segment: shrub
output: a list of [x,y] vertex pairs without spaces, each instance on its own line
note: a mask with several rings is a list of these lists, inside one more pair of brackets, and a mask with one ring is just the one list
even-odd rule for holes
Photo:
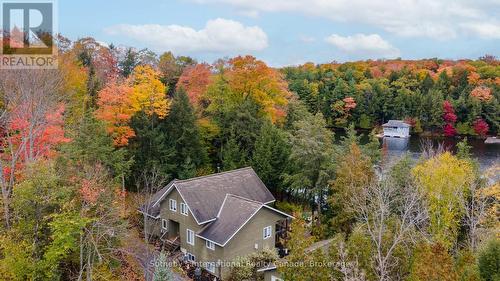
[[500,281],[500,240],[494,239],[489,242],[486,246],[479,254],[478,261],[478,265],[481,278],[486,281]]

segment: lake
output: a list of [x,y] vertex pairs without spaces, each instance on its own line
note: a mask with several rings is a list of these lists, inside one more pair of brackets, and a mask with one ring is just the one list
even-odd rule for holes
[[[456,144],[461,141],[461,138],[435,137],[422,137],[413,135],[409,138],[404,139],[400,138],[384,138],[380,140],[384,161],[390,163],[399,158],[406,153],[409,153],[414,159],[418,159],[421,154],[421,143],[428,140],[432,141],[434,145],[438,146],[438,143],[442,143],[446,149],[455,152],[456,150]],[[485,144],[483,139],[468,138],[468,143],[471,147],[471,152],[478,161],[482,171],[496,164],[500,164],[500,144]],[[361,143],[365,143],[369,141],[368,133],[362,132]],[[338,140],[346,133],[337,131],[335,133],[335,138]]]

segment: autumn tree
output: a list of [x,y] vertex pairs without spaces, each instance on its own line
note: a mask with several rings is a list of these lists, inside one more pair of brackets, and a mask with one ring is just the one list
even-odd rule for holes
[[330,184],[332,192],[329,198],[335,213],[333,220],[333,227],[347,233],[351,232],[351,227],[355,220],[355,207],[350,204],[351,198],[362,191],[362,189],[372,184],[375,178],[375,176],[370,159],[362,153],[359,147],[356,143],[351,143],[349,149],[341,158],[337,160],[336,177]]
[[132,108],[131,100],[134,93],[134,89],[127,85],[121,85],[115,83],[110,84],[99,92],[98,104],[99,108],[96,112],[96,116],[101,120],[103,120],[108,124],[107,129],[108,133],[114,138],[114,145],[118,147],[127,145],[130,138],[135,136],[135,133],[129,124],[132,117],[135,113],[136,109]]
[[0,123],[2,130],[2,152],[0,156],[0,182],[4,220],[5,225],[9,228],[10,222],[10,198],[12,194],[13,188],[24,165],[43,158],[54,157],[56,145],[70,141],[64,135],[63,120],[64,104],[60,103],[58,93],[62,83],[60,73],[56,70],[3,70],[0,77],[0,90],[3,94],[2,99],[3,105],[0,117]]
[[306,253],[307,248],[311,246],[313,242],[313,237],[307,232],[304,221],[298,218],[292,221],[290,237],[287,245],[290,250],[290,254],[287,258],[287,261],[291,263],[298,263],[300,266],[289,266],[279,267],[278,270],[282,275],[285,280],[291,280],[304,281],[309,280],[313,275],[307,263],[310,259],[310,255]]
[[227,80],[235,99],[235,103],[239,103],[246,99],[251,99],[257,103],[262,109],[265,114],[274,122],[281,120],[284,116],[286,106],[288,102],[289,93],[287,88],[287,84],[276,70],[269,67],[263,62],[251,56],[247,56],[243,57],[239,56],[228,61],[228,68],[225,72],[225,76]]
[[25,177],[16,185],[12,199],[13,216],[14,218],[12,227],[2,238],[2,246],[0,246],[0,271],[1,275],[14,280],[58,280],[61,275],[60,266],[73,252],[78,250],[78,241],[81,228],[86,224],[86,220],[65,207],[66,202],[72,198],[72,190],[57,173],[54,163],[43,161],[29,163],[24,172]]
[[454,126],[455,122],[457,121],[457,117],[455,113],[455,111],[453,107],[449,101],[445,101],[443,104],[443,119],[445,123],[443,127],[443,132],[445,136],[453,136],[456,134],[456,130]]
[[182,73],[177,83],[176,89],[178,90],[182,88],[186,91],[190,101],[193,106],[197,107],[201,101],[203,96],[207,90],[208,86],[211,82],[211,67],[207,64],[199,64],[187,67]]
[[473,97],[481,101],[482,101],[486,102],[491,100],[493,96],[492,95],[491,90],[489,87],[483,86],[478,86],[473,89],[470,94]]
[[447,248],[438,243],[433,245],[425,244],[420,245],[415,252],[414,260],[411,269],[409,280],[422,281],[453,281],[457,280],[457,276],[454,270],[453,259],[448,252]]
[[484,138],[488,132],[489,128],[489,125],[482,119],[477,119],[473,122],[473,126],[475,133]]
[[160,78],[162,82],[166,85],[169,90],[169,94],[172,94],[175,89],[177,84],[180,77],[183,73],[185,69],[198,64],[195,60],[190,57],[184,56],[175,56],[172,52],[168,51],[160,55],[159,60],[158,67],[160,74]]
[[144,111],[149,116],[155,114],[161,119],[166,117],[169,109],[170,103],[166,96],[166,92],[167,88],[163,85],[159,79],[159,74],[154,69],[149,66],[140,65],[135,68],[131,76],[131,86],[133,89],[133,94],[130,98],[131,106],[134,112]]
[[334,111],[336,117],[335,120],[335,124],[339,126],[342,126],[346,124],[348,119],[351,115],[351,111],[356,108],[356,103],[354,98],[352,97],[345,97],[344,99],[337,101],[331,106],[333,111]]
[[435,243],[439,243],[448,249],[455,245],[458,233],[459,223],[464,210],[460,202],[468,186],[473,183],[474,177],[472,166],[468,161],[459,159],[447,152],[446,152],[418,164],[413,168],[412,173],[415,177],[418,186],[421,193],[426,197],[429,211],[430,221],[430,226],[429,231],[432,236]]

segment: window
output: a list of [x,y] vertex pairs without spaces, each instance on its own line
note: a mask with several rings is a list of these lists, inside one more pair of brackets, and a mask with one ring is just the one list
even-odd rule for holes
[[164,232],[168,231],[168,220],[164,219],[162,219],[162,228],[163,232]]
[[188,208],[186,204],[182,202],[180,204],[180,210],[181,214],[186,215],[187,217],[188,213]]
[[191,245],[194,245],[194,232],[192,230],[188,229],[187,230],[187,243]]
[[213,242],[206,240],[206,246],[208,249],[215,250],[215,244]]
[[177,201],[173,199],[170,199],[169,202],[169,209],[174,212],[178,211],[177,210]]
[[188,252],[187,255],[187,260],[191,262],[195,262],[195,260],[196,260],[194,255]]
[[263,239],[267,239],[267,238],[271,237],[272,231],[272,226],[268,226],[264,228],[263,231]]
[[206,263],[206,270],[212,273],[215,273],[215,263],[213,262],[208,262],[210,263]]

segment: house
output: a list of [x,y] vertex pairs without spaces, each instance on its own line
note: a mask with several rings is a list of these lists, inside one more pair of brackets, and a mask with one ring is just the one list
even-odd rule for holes
[[410,135],[409,131],[410,129],[410,125],[400,120],[389,120],[388,122],[382,125],[384,134],[382,136],[387,137],[408,138]]
[[284,222],[291,218],[291,216],[272,207],[275,198],[260,179],[251,167],[241,169],[184,180],[174,180],[153,195],[151,200],[140,209],[147,218],[147,231],[170,243],[178,243],[187,260],[203,267],[217,277],[225,280],[230,272],[230,266],[225,266],[239,256],[245,256],[251,253],[267,248],[274,248]]

